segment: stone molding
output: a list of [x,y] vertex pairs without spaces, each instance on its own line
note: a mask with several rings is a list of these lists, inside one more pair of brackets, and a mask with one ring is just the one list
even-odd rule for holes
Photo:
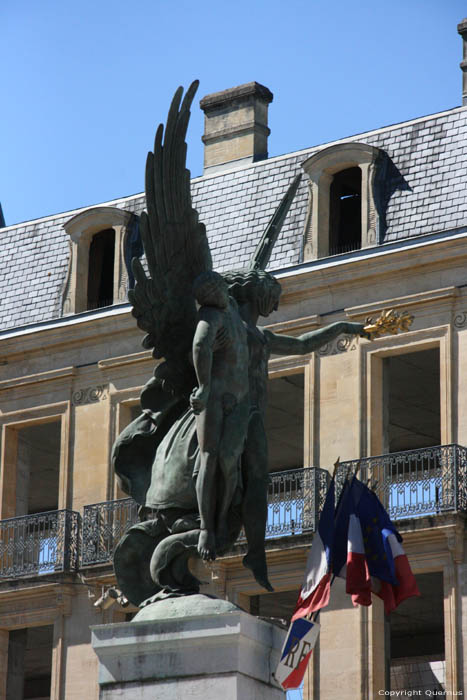
[[273,101],[273,93],[266,87],[255,81],[228,89],[207,95],[200,100],[200,108],[204,111],[214,108],[218,108],[233,100],[255,96],[269,103]]
[[347,335],[343,335],[328,343],[320,348],[316,351],[319,356],[325,356],[334,355],[345,352],[357,350],[357,340],[356,336]]
[[288,320],[262,326],[274,333],[295,334],[298,332],[307,332],[321,325],[321,319],[319,315],[315,314],[310,316]]
[[299,371],[303,371],[309,362],[311,355],[311,353],[307,355],[296,356],[285,356],[272,358],[268,364],[268,370],[269,377],[277,378],[278,376],[293,374]]
[[380,301],[372,302],[368,304],[345,308],[345,312],[350,319],[360,319],[369,315],[375,316],[388,309],[406,309],[407,307],[416,306],[424,304],[438,303],[442,301],[452,301],[458,296],[459,292],[457,287],[451,286],[449,287],[427,291]]
[[72,405],[77,406],[99,402],[103,400],[107,400],[109,392],[109,387],[106,383],[105,385],[97,385],[81,389],[75,390],[72,395]]
[[454,319],[453,324],[455,328],[460,329],[464,328],[467,324],[467,311],[460,311],[455,315]]
[[21,377],[17,377],[0,381],[0,391],[12,388],[17,388],[41,382],[56,380],[75,376],[76,372],[75,367],[71,366],[63,368],[41,372]]
[[55,584],[27,586],[17,591],[10,591],[8,596],[0,598],[0,629],[12,629],[40,625],[53,624],[60,615],[70,616],[72,611],[71,600],[75,592],[72,587],[62,583]]
[[127,355],[115,357],[99,360],[97,364],[100,370],[105,370],[137,363],[150,361],[151,360],[157,365],[159,361],[153,360],[152,351],[141,351],[143,352],[134,353]]

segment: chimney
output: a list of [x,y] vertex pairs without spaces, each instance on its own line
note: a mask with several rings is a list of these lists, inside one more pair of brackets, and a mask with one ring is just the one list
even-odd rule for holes
[[463,59],[461,63],[460,62],[460,67],[463,72],[462,93],[462,104],[467,106],[467,18],[464,18],[457,26],[458,33],[462,36],[463,42]]
[[204,174],[219,172],[233,166],[246,164],[268,158],[267,141],[270,131],[267,125],[268,119],[268,105],[273,99],[273,94],[264,86],[255,81],[205,96],[199,103],[205,114],[205,131],[202,140],[205,145],[204,156]]

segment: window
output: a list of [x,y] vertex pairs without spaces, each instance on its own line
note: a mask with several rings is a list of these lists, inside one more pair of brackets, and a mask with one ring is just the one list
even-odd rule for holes
[[390,356],[383,359],[383,398],[385,409],[383,425],[383,451],[388,453],[439,445],[441,441],[440,372],[440,352],[439,347],[425,350]]
[[89,250],[88,271],[87,302],[87,309],[99,308],[111,305],[113,302],[114,278],[115,242],[115,233],[114,229],[107,229],[95,234],[92,238]]
[[330,208],[329,251],[330,255],[348,252],[360,248],[362,239],[361,228],[361,170],[357,167],[352,167],[336,173],[333,177],[330,188]]
[[54,421],[17,428],[16,501],[15,516],[50,511],[58,509],[61,441],[61,421]]
[[389,651],[391,680],[390,684],[391,690],[404,692],[418,690],[424,696],[434,695],[435,691],[440,695],[444,695],[445,685],[445,639],[443,597],[444,597],[442,572],[431,572],[417,575],[417,583],[421,594],[420,598],[411,598],[403,602],[390,616],[390,647]]
[[326,148],[311,156],[301,165],[310,178],[310,188],[308,214],[304,234],[304,260],[316,259],[374,245],[381,241],[384,227],[384,217],[381,208],[382,197],[375,197],[375,192],[379,185],[378,173],[381,169],[381,165],[388,159],[387,155],[379,149],[363,143],[345,143]]
[[6,699],[11,700],[17,700],[21,698],[25,700],[46,700],[50,699],[51,686],[53,639],[54,625],[24,628],[10,631],[9,636]]
[[270,472],[279,472],[303,467],[304,421],[304,372],[268,379],[268,401],[265,419],[265,426],[268,442],[268,459]]
[[63,316],[126,301],[128,286],[133,284],[133,279],[127,268],[132,257],[141,257],[142,249],[137,216],[127,211],[113,207],[95,207],[79,213],[68,221],[64,227],[70,238],[70,263],[63,293]]

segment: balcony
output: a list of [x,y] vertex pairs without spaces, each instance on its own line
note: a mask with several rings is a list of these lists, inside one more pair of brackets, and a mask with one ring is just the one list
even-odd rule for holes
[[422,516],[435,515],[448,512],[467,511],[467,448],[453,444],[400,452],[341,463],[336,479],[338,484],[344,480],[346,474],[358,472],[358,478],[372,487],[375,491],[391,517],[395,521]]
[[[329,477],[327,470],[311,468],[287,471],[271,474],[268,495],[268,521],[266,531],[266,539],[300,534],[306,531],[313,532],[316,527],[320,511],[324,503]],[[83,514],[83,538],[81,564],[85,566],[109,562],[116,545],[125,532],[138,521],[137,514],[138,506],[132,498],[128,498],[85,506]]]
[[[394,453],[341,463],[336,474],[337,496],[347,475],[356,473],[362,481],[372,486],[385,506],[392,520],[399,521],[404,519],[460,511],[467,512],[467,449],[457,445],[448,445]],[[268,520],[266,530],[266,540],[282,537],[290,537],[315,531],[330,479],[329,471],[317,468],[303,468],[270,474],[268,497]],[[84,507],[82,561],[83,566],[109,562],[116,544],[127,529],[137,521],[137,504],[129,498],[92,505]]]
[[[127,530],[138,521],[138,506],[131,497],[85,506],[81,523],[80,515],[72,511],[56,511],[12,518],[0,522],[0,580],[60,572],[72,572],[81,567],[110,563],[116,545]],[[467,512],[467,449],[457,445],[447,445],[389,454],[341,463],[336,473],[337,495],[347,475],[357,473],[359,478],[374,489],[394,521],[460,511]],[[329,471],[317,468],[301,468],[271,474],[268,495],[268,519],[265,539],[290,538],[315,531],[330,479]],[[78,546],[80,544],[81,556],[78,563]]]
[[79,529],[80,515],[74,511],[60,510],[10,518],[0,521],[0,580],[76,571],[78,567],[79,557]]

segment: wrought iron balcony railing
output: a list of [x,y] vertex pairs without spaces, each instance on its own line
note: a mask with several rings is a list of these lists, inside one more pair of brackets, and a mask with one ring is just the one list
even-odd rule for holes
[[[467,511],[467,449],[457,445],[446,445],[389,454],[341,463],[337,475],[338,492],[346,475],[358,470],[359,479],[372,484],[393,520],[445,513],[451,511]],[[74,571],[78,566],[80,515],[72,511],[63,510],[18,517],[0,521],[0,580],[58,572]],[[268,519],[266,531],[266,539],[303,534],[315,531],[330,478],[329,471],[315,468],[303,468],[271,474],[268,495]],[[138,505],[130,498],[89,505],[84,508],[81,537],[81,566],[110,562],[116,544],[131,525],[137,522]]]
[[316,529],[320,512],[323,506],[330,478],[329,472],[323,469],[315,468],[302,468],[273,473],[270,476],[268,494],[268,518],[266,528],[266,539],[284,536],[301,534],[305,532],[312,532]]
[[[330,474],[325,470],[313,468],[303,468],[271,474],[269,483],[268,500],[268,520],[266,530],[266,538],[300,534],[306,531],[314,531],[320,511],[323,506]],[[122,536],[137,520],[138,505],[130,498],[84,506],[83,516],[83,530],[82,557],[81,561],[83,566],[108,562],[112,555],[115,547]]]
[[82,566],[100,563],[105,563],[109,561],[118,542],[127,530],[138,521],[138,505],[131,497],[85,506],[83,510],[83,526],[81,562]]
[[[337,494],[347,474],[354,473],[359,466],[358,477],[374,487],[393,520],[436,514],[452,511],[467,511],[467,449],[456,444],[394,453],[341,463],[337,473]],[[329,471],[316,468],[301,468],[271,474],[268,495],[268,519],[266,531],[266,539],[300,534],[315,531],[330,479]],[[83,525],[82,566],[108,562],[118,541],[128,528],[137,521],[137,504],[130,498],[90,505],[84,508]]]
[[79,527],[80,515],[76,512],[68,510],[60,510],[10,518],[0,521],[0,580],[61,572],[71,572],[77,569],[79,561]]
[[375,491],[391,517],[395,521],[408,518],[444,513],[450,511],[467,511],[467,448],[457,445],[447,445],[417,449],[340,463],[336,481],[342,483],[346,474],[358,471],[358,477],[364,482],[368,482]]

